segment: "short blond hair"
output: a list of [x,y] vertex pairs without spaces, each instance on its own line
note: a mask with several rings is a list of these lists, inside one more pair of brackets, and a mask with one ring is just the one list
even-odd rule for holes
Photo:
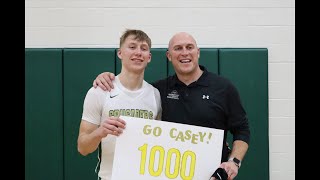
[[127,37],[131,35],[135,36],[135,38],[134,39],[142,42],[146,41],[150,49],[151,47],[151,39],[149,37],[144,31],[135,29],[127,29],[120,38],[120,48],[123,45]]

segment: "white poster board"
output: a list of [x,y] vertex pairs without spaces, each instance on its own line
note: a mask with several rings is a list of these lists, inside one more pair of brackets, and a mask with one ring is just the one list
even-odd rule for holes
[[122,116],[121,118],[127,122],[126,128],[122,134],[117,138],[116,142],[115,155],[113,165],[112,180],[126,180],[130,179],[149,180],[208,180],[213,173],[219,167],[221,160],[224,130],[175,123]]

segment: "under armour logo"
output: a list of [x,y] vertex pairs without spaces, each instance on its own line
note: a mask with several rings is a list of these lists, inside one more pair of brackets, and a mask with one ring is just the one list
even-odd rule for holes
[[205,99],[209,99],[209,95],[203,95],[203,97],[201,98]]

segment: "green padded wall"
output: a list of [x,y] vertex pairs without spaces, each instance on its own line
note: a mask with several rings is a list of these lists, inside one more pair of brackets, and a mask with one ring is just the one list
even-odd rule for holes
[[59,180],[63,179],[63,125],[62,82],[62,49],[25,49],[25,180]]
[[[265,180],[269,180],[269,152],[268,129],[268,51],[264,48],[252,48],[247,49],[243,48],[237,49],[219,49],[219,71],[221,75],[226,77],[232,81],[239,91],[243,105],[248,115],[251,134],[251,139],[248,151],[246,155],[236,180],[249,180],[254,179]],[[231,142],[231,137],[229,132],[228,137],[228,141]]]
[[[81,179],[92,180],[97,179],[97,175],[94,171],[97,160],[97,152],[84,157],[77,152],[77,139],[82,112],[83,100],[95,77],[100,73],[106,71],[118,73],[121,67],[121,63],[116,56],[116,48],[94,48],[88,49],[84,48],[68,49],[30,49],[26,48],[25,53],[25,172],[26,180],[40,180],[44,179],[53,180],[77,180]],[[206,66],[209,71],[217,73],[230,79],[238,89],[244,106],[248,114],[251,132],[251,140],[249,149],[238,175],[237,180],[257,179],[262,180],[269,180],[269,152],[268,129],[268,51],[264,48],[238,48],[234,49],[228,48],[201,48],[199,64]],[[171,63],[166,60],[166,48],[152,48],[152,60],[146,69],[145,76],[146,81],[151,82],[163,78],[174,73]],[[230,143],[231,137],[228,133],[228,140]]]
[[[218,49],[214,48],[200,48],[200,53],[199,64],[204,66],[206,67],[208,71],[213,72],[218,74]],[[168,63],[168,67],[169,75],[173,75],[175,72],[171,62],[169,60]]]
[[65,49],[64,52],[64,103],[64,139],[65,143],[64,154],[65,162],[64,160],[65,176],[64,180],[97,180],[97,175],[95,169],[97,161],[97,151],[86,156],[82,156],[77,150],[77,140],[82,113],[84,99],[87,92],[92,86],[92,82],[99,73],[106,71],[115,72],[115,49],[101,49],[96,48],[92,49]]
[[[151,83],[157,80],[167,77],[167,70],[166,53],[166,49],[164,48],[151,48],[151,52],[152,56],[151,61],[147,66],[146,70],[145,71],[144,79],[148,82]],[[116,70],[117,74],[120,73],[121,69],[121,61],[116,55]]]

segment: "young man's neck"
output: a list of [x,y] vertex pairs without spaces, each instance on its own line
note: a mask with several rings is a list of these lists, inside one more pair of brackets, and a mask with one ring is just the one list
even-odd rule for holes
[[144,78],[144,72],[139,74],[134,73],[124,72],[122,71],[118,76],[121,83],[124,87],[128,89],[133,91],[136,90],[140,89],[142,86]]

